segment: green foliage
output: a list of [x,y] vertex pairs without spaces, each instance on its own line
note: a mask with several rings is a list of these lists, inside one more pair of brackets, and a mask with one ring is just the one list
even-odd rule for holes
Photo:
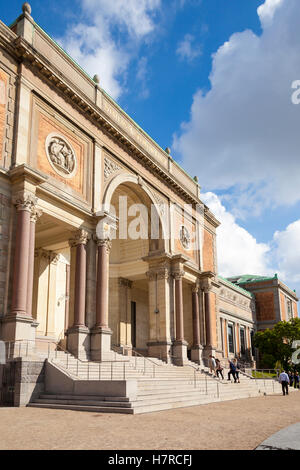
[[276,324],[273,329],[269,329],[257,332],[254,337],[254,346],[258,348],[262,359],[262,366],[267,368],[272,367],[276,368],[276,362],[279,361],[282,368],[288,369],[292,366],[291,361],[291,357],[294,350],[292,348],[292,344],[294,340],[300,340],[300,318],[294,318],[288,321],[282,321]]

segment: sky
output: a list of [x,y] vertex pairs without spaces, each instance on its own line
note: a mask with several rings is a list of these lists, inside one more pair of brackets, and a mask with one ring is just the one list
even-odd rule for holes
[[[99,74],[101,85],[118,103],[163,149],[170,147],[172,156],[192,176],[198,176],[203,200],[221,222],[217,239],[219,273],[224,276],[247,274],[269,275],[277,273],[282,281],[300,294],[300,91],[300,0],[113,0],[52,0],[47,3],[31,0],[33,19],[51,36],[92,76]],[[1,5],[1,20],[9,25],[20,14],[22,2],[11,0]]]

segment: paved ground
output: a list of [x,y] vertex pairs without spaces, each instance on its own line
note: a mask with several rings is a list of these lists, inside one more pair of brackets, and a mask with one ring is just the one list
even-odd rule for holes
[[104,449],[162,449],[254,449],[271,435],[284,428],[300,421],[300,391],[286,396],[274,396],[246,399],[139,415],[122,415],[27,408],[0,408],[0,449],[95,449],[99,450]]
[[276,433],[263,442],[260,446],[258,446],[257,450],[300,450],[300,422],[290,426]]

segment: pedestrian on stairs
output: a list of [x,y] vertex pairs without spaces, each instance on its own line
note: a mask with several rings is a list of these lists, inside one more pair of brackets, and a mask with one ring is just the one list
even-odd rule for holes
[[210,371],[216,378],[216,361],[214,357],[215,356],[210,355],[209,358],[209,365]]
[[289,394],[288,387],[289,383],[289,377],[285,370],[279,376],[279,382],[281,383],[282,387],[282,391],[284,396]]
[[233,363],[234,363],[236,369],[235,374],[236,379],[238,383],[240,383],[239,376],[240,369],[237,359],[235,359],[237,358],[233,359]]
[[223,372],[223,368],[219,359],[216,359],[216,372],[218,379],[219,377],[219,373],[221,376],[222,380],[224,380]]
[[229,364],[228,381],[232,379],[231,378],[230,376],[232,375],[234,379],[234,383],[236,383],[237,382],[236,377],[236,368],[233,362],[234,361],[229,360],[228,362]]

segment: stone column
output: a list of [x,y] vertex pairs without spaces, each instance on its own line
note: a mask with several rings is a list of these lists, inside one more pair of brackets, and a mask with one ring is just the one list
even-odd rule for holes
[[[28,340],[34,340],[35,336],[35,328],[36,324],[31,314],[31,307],[29,311],[27,307],[32,305],[32,288],[30,294],[30,299],[28,296],[33,279],[34,251],[32,254],[32,246],[34,242],[34,232],[31,239],[31,215],[37,204],[37,199],[32,192],[22,191],[16,194],[13,200],[17,210],[16,217],[15,248],[14,259],[14,266],[12,288],[12,301],[10,314],[6,316],[3,322],[3,337],[8,341],[13,341],[21,339]],[[30,275],[30,283],[29,280],[29,273]]]
[[148,278],[149,308],[149,341],[147,342],[148,350],[148,355],[151,357],[156,357],[167,362],[171,362],[171,317],[170,294],[170,268],[169,263],[165,262],[161,264],[150,265],[150,269],[146,274]]
[[[56,340],[55,321],[57,301],[57,266],[59,259],[59,254],[50,250],[48,253],[48,281],[47,285],[48,289],[48,300],[47,311],[46,332],[46,336],[53,339],[52,340],[54,343]],[[41,289],[41,295],[44,296],[44,291]]]
[[42,215],[42,211],[35,209],[31,212],[30,223],[30,235],[29,246],[28,269],[28,274],[27,297],[27,305],[26,309],[29,316],[32,316],[32,309],[33,289],[34,267],[35,245],[35,228],[38,218]]
[[173,273],[173,276],[175,280],[175,302],[176,324],[176,339],[174,343],[173,349],[174,357],[175,355],[174,362],[178,365],[183,365],[187,360],[187,347],[188,343],[184,339],[184,330],[183,307],[183,301],[182,280],[184,275],[184,271],[178,271]]
[[204,287],[204,299],[205,321],[205,356],[208,361],[208,359],[210,354],[214,355],[215,353],[216,346],[213,339],[213,327],[216,327],[213,322],[213,318],[215,321],[215,315],[213,315],[212,307],[211,302],[211,285],[209,280],[206,280]]
[[109,287],[109,255],[111,248],[111,241],[108,239],[98,239],[97,243],[98,247],[97,283],[96,304],[96,325],[92,332],[91,347],[92,358],[95,360],[104,360],[105,358],[110,356],[111,346],[111,337],[112,333],[108,323],[108,311],[109,305],[108,301]]
[[27,311],[28,276],[30,252],[30,242],[31,222],[30,222],[33,206],[34,208],[34,195],[28,195],[20,196],[15,202],[17,210],[16,242],[15,249],[14,266],[13,285],[12,304],[11,313],[16,316],[21,315],[31,316]]
[[86,254],[86,245],[90,235],[84,230],[79,230],[76,234],[74,239],[71,241],[71,245],[76,247],[75,283],[74,300],[74,322],[72,327],[67,331],[68,337],[68,350],[78,357],[84,358],[88,358],[89,348],[89,330],[86,325],[85,313],[86,309],[86,277],[87,273]]
[[197,284],[192,287],[192,305],[193,327],[193,344],[191,352],[191,360],[197,363],[200,364],[202,360],[202,350],[200,334],[200,323],[199,300],[199,285]]
[[118,278],[119,298],[119,324],[117,328],[119,332],[119,344],[121,348],[125,348],[124,353],[127,348],[132,349],[131,332],[131,325],[130,308],[131,296],[130,291],[132,287],[132,281],[124,278]]

